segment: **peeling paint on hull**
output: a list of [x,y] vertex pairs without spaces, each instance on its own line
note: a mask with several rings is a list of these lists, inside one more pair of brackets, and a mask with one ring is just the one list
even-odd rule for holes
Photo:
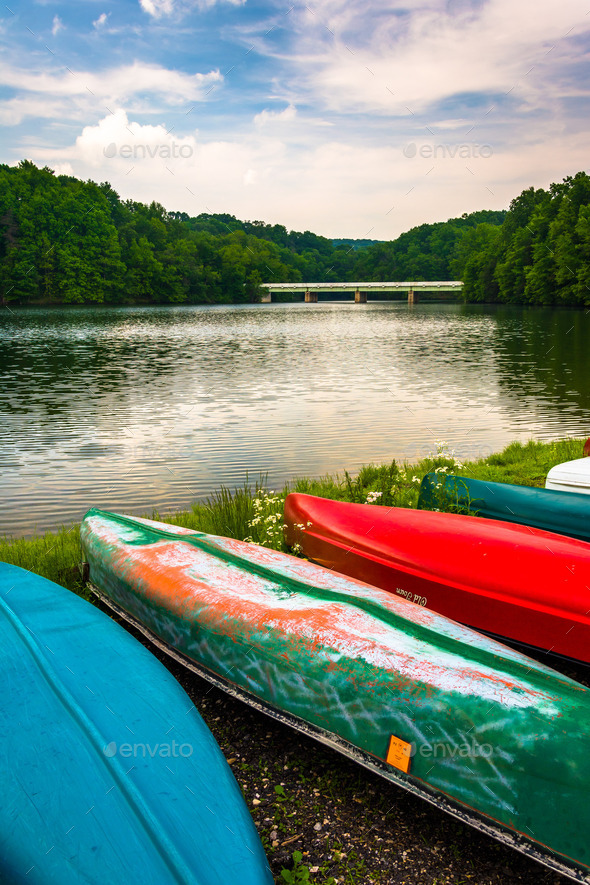
[[[90,580],[109,601],[132,618],[176,656],[238,696],[324,741],[384,776],[575,879],[590,882],[590,813],[586,800],[590,774],[586,737],[590,730],[590,693],[583,687],[537,663],[436,614],[381,591],[295,558],[241,542],[92,510],[83,521],[81,538],[90,567]],[[412,746],[409,775],[385,762],[391,735]]]

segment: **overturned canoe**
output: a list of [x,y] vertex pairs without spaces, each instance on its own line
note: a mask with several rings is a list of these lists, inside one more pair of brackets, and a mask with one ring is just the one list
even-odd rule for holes
[[232,694],[307,733],[434,804],[578,881],[590,882],[590,806],[587,801],[590,773],[587,738],[590,728],[590,692],[582,686],[529,659],[435,613],[400,598],[293,557],[253,545],[149,521],[91,510],[82,522],[81,541],[89,564],[90,582],[105,599],[174,656]]
[[478,480],[460,476],[429,473],[424,476],[420,488],[417,509],[434,510],[447,510],[451,507],[466,513],[472,512],[482,517],[525,525],[590,542],[590,495],[573,491],[569,492]]
[[286,542],[300,545],[304,555],[317,563],[372,584],[488,634],[590,664],[590,544],[575,539],[522,526],[470,516],[339,502],[307,495],[290,494],[285,503]]
[[273,881],[254,825],[229,766],[188,696],[156,658],[103,612],[64,588],[20,568],[0,562],[0,669],[2,689],[0,697],[0,882],[33,885],[121,885],[226,885],[230,882],[269,885]]
[[590,495],[590,460],[587,456],[582,458],[566,462],[556,465],[549,470],[546,480],[546,488],[550,490],[560,490],[568,494],[581,494]]

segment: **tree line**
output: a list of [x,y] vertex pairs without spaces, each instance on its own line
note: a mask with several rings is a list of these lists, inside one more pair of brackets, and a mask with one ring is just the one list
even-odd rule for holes
[[508,211],[478,211],[441,223],[419,225],[391,242],[332,240],[307,231],[299,232],[258,221],[241,221],[229,214],[202,214],[194,218],[183,212],[168,211],[156,201],[149,204],[121,199],[109,183],[84,182],[25,161],[14,167],[0,164],[0,297],[4,304],[141,303],[240,303],[260,301],[263,281],[288,282],[385,281],[463,279],[465,300],[574,304],[590,304],[590,179],[582,172],[547,191],[528,189],[512,202]]
[[513,200],[502,225],[481,224],[467,232],[458,245],[450,267],[459,279],[463,279],[465,300],[472,302],[492,302],[579,306],[590,305],[590,177],[583,171],[566,178],[561,183],[551,184],[548,190],[528,188]]

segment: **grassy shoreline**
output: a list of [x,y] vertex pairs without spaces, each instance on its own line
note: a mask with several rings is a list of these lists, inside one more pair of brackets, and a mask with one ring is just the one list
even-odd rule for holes
[[[419,482],[426,473],[435,469],[475,478],[533,486],[543,486],[547,472],[553,465],[582,456],[584,439],[566,439],[547,443],[531,441],[524,444],[513,442],[500,452],[481,459],[461,463],[443,441],[436,442],[436,450],[416,464],[364,465],[354,476],[348,473],[324,476],[318,479],[300,478],[291,482],[279,492],[269,491],[261,481],[233,491],[221,487],[205,504],[193,504],[190,510],[161,514],[155,511],[145,516],[200,531],[254,541],[284,551],[281,516],[284,498],[289,491],[303,492],[333,499],[414,508],[417,502]],[[30,538],[0,538],[0,560],[22,567],[58,583],[79,594],[87,596],[78,568],[82,556],[79,544],[79,526],[76,524]]]

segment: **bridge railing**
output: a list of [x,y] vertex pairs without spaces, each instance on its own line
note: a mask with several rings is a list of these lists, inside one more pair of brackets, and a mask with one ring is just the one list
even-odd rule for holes
[[415,303],[418,299],[417,293],[427,291],[431,292],[442,291],[450,292],[461,291],[463,286],[462,281],[426,281],[380,282],[347,282],[313,283],[262,283],[261,286],[269,292],[263,301],[271,301],[273,292],[278,294],[282,292],[303,293],[306,302],[313,303],[317,302],[319,293],[354,293],[356,303],[366,303],[368,293],[373,292],[408,292],[408,303]]

